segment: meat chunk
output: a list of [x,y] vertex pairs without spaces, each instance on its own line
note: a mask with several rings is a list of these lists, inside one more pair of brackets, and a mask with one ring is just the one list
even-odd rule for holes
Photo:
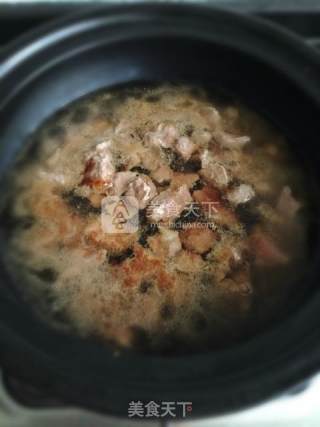
[[230,203],[236,206],[240,204],[242,204],[246,203],[252,199],[255,195],[254,189],[253,189],[251,185],[245,184],[240,184],[239,186],[228,192],[227,197]]
[[170,148],[177,152],[185,161],[189,160],[192,154],[197,150],[197,146],[193,143],[189,137],[185,136],[180,136],[179,130],[173,125],[167,125],[160,123],[155,132],[148,132],[146,135],[146,140],[155,146],[168,149]]
[[175,190],[179,188],[184,185],[187,185],[188,188],[192,188],[193,184],[199,180],[199,178],[198,174],[192,173],[184,173],[174,172],[173,175],[171,182],[170,189]]
[[115,172],[115,168],[113,162],[113,157],[111,151],[111,141],[107,140],[98,144],[95,148],[94,152],[89,153],[86,158],[86,163],[82,181],[81,184],[83,185],[87,185],[91,187],[102,185],[109,186],[113,177]]
[[173,173],[170,167],[166,165],[162,164],[154,171],[153,171],[151,175],[152,177],[157,183],[162,184],[171,180]]
[[173,286],[174,280],[173,276],[167,272],[162,259],[149,251],[148,252],[144,250],[139,246],[134,246],[134,257],[126,259],[118,271],[118,275],[124,276],[124,286],[138,288],[143,280],[151,281],[155,283],[159,289],[165,289]]
[[255,257],[255,261],[257,265],[265,266],[269,266],[285,264],[289,261],[288,257],[266,233],[259,229],[256,229],[250,237],[250,243],[251,249]]
[[212,251],[209,255],[209,259],[214,262],[214,275],[217,282],[219,282],[224,279],[227,275],[230,276],[230,274],[234,269],[237,270],[245,260],[247,251],[247,243],[242,241],[241,237],[230,234],[227,234],[222,236],[221,240],[217,242],[214,246]]
[[193,196],[195,200],[199,203],[210,203],[210,202],[214,203],[216,207],[220,206],[222,203],[220,191],[216,188],[212,186],[207,185],[200,190],[198,190],[194,191]]
[[161,228],[160,230],[160,234],[163,241],[166,246],[168,251],[167,253],[169,257],[172,257],[176,255],[182,248],[179,236],[179,233],[176,231],[170,230],[166,228]]
[[204,267],[205,263],[199,254],[184,250],[181,250],[177,255],[175,259],[175,267],[177,271],[184,273],[193,273],[197,272],[202,271],[203,267]]
[[294,198],[291,191],[290,187],[286,186],[282,188],[282,190],[278,200],[276,208],[278,212],[286,218],[289,219],[293,219],[295,216],[297,212],[301,207],[301,203]]
[[250,137],[248,136],[236,136],[234,135],[221,130],[217,130],[213,135],[215,140],[222,146],[229,149],[240,149],[245,145],[250,142]]
[[183,247],[193,252],[200,254],[207,252],[211,249],[216,237],[214,232],[208,228],[190,228],[180,232],[180,237]]
[[157,191],[155,186],[151,179],[146,175],[140,173],[133,181],[129,183],[128,188],[125,195],[135,197],[138,201],[139,205],[139,209],[144,209],[153,198],[157,195]]
[[115,174],[112,185],[112,193],[119,196],[123,194],[134,197],[138,200],[139,205],[139,209],[144,209],[151,200],[156,196],[157,192],[156,188],[153,182],[147,175],[143,174],[139,174],[135,172],[127,171],[129,172],[119,172]]
[[162,257],[166,259],[169,257],[174,257],[182,248],[178,232],[169,229],[162,226],[159,233],[148,238],[148,244],[152,251],[155,255],[161,258]]
[[201,160],[202,168],[200,174],[206,179],[213,182],[215,186],[219,188],[223,188],[227,186],[230,181],[230,174],[222,163],[215,160],[212,154],[210,154],[208,150],[204,150],[201,156]]
[[193,192],[193,197],[195,201],[199,204],[201,208],[205,213],[207,217],[211,217],[212,214],[217,213],[223,208],[223,205],[220,192],[217,188],[207,185],[201,189]]
[[200,190],[194,191],[193,196],[194,200],[199,203],[202,209],[205,213],[208,219],[212,220],[216,223],[220,225],[225,225],[232,228],[234,227],[238,227],[239,223],[234,212],[229,208],[224,205],[221,196],[220,191],[216,188],[208,185]]
[[137,172],[125,171],[124,172],[120,172],[116,173],[113,179],[112,186],[112,193],[115,195],[119,196],[126,192],[128,190],[129,184],[136,180],[138,176]]
[[157,171],[163,163],[161,159],[161,151],[160,147],[154,146],[149,146],[147,150],[146,148],[141,154],[140,152],[141,161],[141,165],[146,169],[150,171],[151,173]]
[[197,150],[197,146],[187,137],[183,136],[178,139],[178,140],[175,145],[176,150],[181,156],[185,161],[189,160],[192,154]]
[[165,148],[172,148],[173,145],[175,141],[179,136],[179,133],[177,129],[172,125],[168,124],[160,123],[157,128],[154,132],[148,132],[145,136],[148,142],[157,146],[159,146]]
[[130,248],[133,244],[137,237],[135,233],[115,234],[113,235],[104,233],[101,224],[101,220],[94,220],[89,223],[83,231],[82,236],[84,242],[86,243],[88,252],[92,251],[92,254],[98,248],[102,248],[113,254],[118,253],[125,251]]
[[169,190],[164,191],[154,198],[152,202],[148,208],[148,216],[151,220],[156,222],[170,220],[178,217],[188,203],[192,202],[192,198],[187,186],[183,184],[179,189],[175,191]]

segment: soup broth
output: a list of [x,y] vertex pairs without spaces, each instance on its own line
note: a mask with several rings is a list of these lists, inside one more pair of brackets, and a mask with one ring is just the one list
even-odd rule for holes
[[225,347],[256,334],[287,309],[297,290],[294,281],[301,274],[307,252],[306,237],[307,225],[302,213],[306,206],[301,172],[291,157],[285,138],[266,121],[237,102],[228,103],[209,98],[204,91],[190,87],[164,85],[150,88],[121,89],[101,92],[77,101],[44,124],[33,137],[31,147],[11,173],[11,186],[5,213],[15,219],[8,236],[7,265],[12,274],[19,277],[19,289],[40,315],[55,327],[85,336],[93,336],[116,346],[155,352],[188,352]]

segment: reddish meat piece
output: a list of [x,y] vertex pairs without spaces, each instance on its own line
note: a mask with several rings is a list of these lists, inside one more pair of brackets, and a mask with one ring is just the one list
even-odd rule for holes
[[280,264],[285,264],[289,261],[288,257],[267,234],[262,231],[258,230],[253,233],[250,238],[250,243],[251,249],[256,257],[255,260],[256,264],[260,265],[269,266]]

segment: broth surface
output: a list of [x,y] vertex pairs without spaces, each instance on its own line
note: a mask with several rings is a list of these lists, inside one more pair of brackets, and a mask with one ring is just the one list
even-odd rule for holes
[[34,136],[30,149],[12,172],[12,184],[5,213],[15,219],[8,240],[8,269],[19,278],[20,290],[41,316],[56,327],[85,336],[94,336],[117,346],[155,352],[191,352],[224,347],[249,337],[264,328],[288,308],[296,292],[293,282],[300,275],[307,255],[306,223],[301,213],[305,207],[302,174],[291,158],[285,139],[266,121],[242,105],[212,100],[203,91],[188,87],[165,85],[157,88],[121,89],[99,93],[77,101],[44,124]]

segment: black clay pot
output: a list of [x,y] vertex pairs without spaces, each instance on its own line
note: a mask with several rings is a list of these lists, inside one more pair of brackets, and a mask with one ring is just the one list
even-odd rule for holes
[[197,355],[165,358],[124,352],[115,357],[106,346],[53,332],[36,318],[13,290],[14,286],[2,263],[0,281],[0,365],[8,372],[45,390],[68,404],[74,404],[126,418],[129,401],[193,401],[193,416],[213,415],[240,409],[276,396],[304,381],[320,368],[320,296],[318,290],[320,263],[317,184],[320,180],[320,151],[319,146],[320,124],[320,61],[318,55],[295,36],[260,20],[202,6],[165,4],[161,3],[114,7],[95,10],[45,27],[21,39],[5,52],[0,69],[0,101],[1,117],[0,172],[2,176],[9,169],[30,134],[50,115],[77,98],[101,88],[141,81],[156,82],[170,81],[199,83],[208,88],[221,88],[237,97],[270,119],[288,136],[292,148],[305,170],[313,200],[312,251],[307,271],[300,287],[311,290],[296,308],[268,331],[240,345],[229,349]]

